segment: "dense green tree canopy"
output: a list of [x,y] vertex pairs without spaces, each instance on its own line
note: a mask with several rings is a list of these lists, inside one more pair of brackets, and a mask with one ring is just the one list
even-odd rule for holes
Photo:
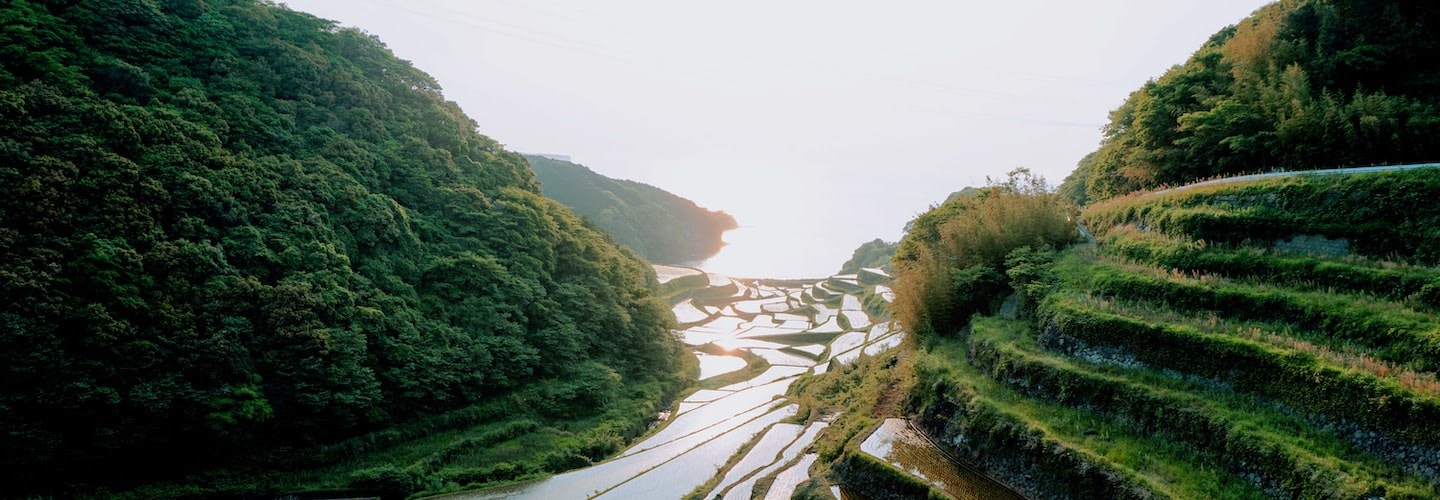
[[837,274],[851,274],[859,272],[863,268],[889,268],[891,259],[896,251],[897,243],[886,242],[879,238],[862,244],[853,251],[851,258],[843,264]]
[[[524,159],[476,132],[476,123],[440,95],[439,85],[365,33],[257,0],[14,1],[0,7],[0,366],[0,446],[12,493],[72,475],[94,478],[209,464],[265,450],[330,440],[506,394],[537,380],[570,378],[577,369],[633,383],[671,372],[680,349],[666,328],[673,319],[654,291],[653,271],[641,260],[540,192]],[[605,396],[573,393],[575,400],[549,403],[589,405]]]
[[1415,0],[1282,0],[1262,8],[1248,18],[1213,35],[1189,60],[1147,83],[1111,113],[1101,148],[1085,157],[1060,189],[1069,199],[1084,203],[1138,190],[1221,175],[1285,169],[1294,170],[1356,165],[1440,160],[1440,4]]
[[703,260],[716,254],[724,244],[721,238],[723,232],[737,227],[736,219],[721,211],[712,211],[698,206],[692,201],[650,185],[627,180],[614,179],[595,173],[583,165],[529,154],[528,158],[545,195],[570,207],[577,213],[590,219],[621,243],[630,247],[648,259],[657,262],[677,264]]

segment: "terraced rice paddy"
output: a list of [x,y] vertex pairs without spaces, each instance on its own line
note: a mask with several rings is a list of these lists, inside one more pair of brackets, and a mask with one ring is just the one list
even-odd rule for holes
[[[916,350],[916,387],[944,389],[913,391],[916,423],[955,454],[974,457],[992,473],[1033,496],[1093,498],[1440,498],[1440,299],[1440,273],[1434,251],[1436,204],[1416,202],[1440,190],[1440,178],[1433,173],[1241,183],[1118,199],[1088,206],[1079,218],[1094,239],[1058,251],[1018,296],[1028,302],[1022,309],[977,315],[955,336],[927,336],[924,350]],[[872,332],[871,347],[888,339]]]
[[[709,499],[720,497],[726,500],[744,500],[752,498],[756,482],[760,478],[776,473],[796,459],[829,424],[822,422],[816,422],[809,425],[804,432],[789,442],[779,454],[767,453],[768,449],[763,449],[758,445],[750,450],[738,465],[730,470],[736,471],[741,463],[759,463],[759,469],[752,471],[739,470],[733,482],[729,473],[717,488],[711,491],[705,498]],[[771,492],[765,491],[766,496]]]
[[701,271],[691,268],[661,265],[654,265],[658,282],[664,284],[681,277],[701,274]]
[[711,355],[701,353],[697,353],[700,363],[700,371],[699,380],[705,380],[720,375],[740,370],[746,366],[745,360],[741,358],[733,356]]
[[1020,500],[1021,496],[976,472],[958,467],[905,419],[891,418],[884,421],[881,426],[863,441],[860,447],[861,451],[887,462],[929,483],[954,498],[965,500]]
[[[752,494],[788,498],[797,485],[807,480],[816,455],[806,452],[827,423],[814,421],[803,425],[777,423],[797,410],[783,395],[797,378],[897,346],[902,335],[862,311],[860,298],[849,292],[827,292],[830,306],[820,303],[810,291],[825,286],[823,281],[802,284],[747,281],[709,274],[709,287],[695,291],[673,307],[680,325],[692,325],[674,333],[700,357],[700,380],[730,377],[747,366],[739,350],[759,358],[764,365],[746,380],[724,379],[728,385],[695,391],[676,404],[668,421],[658,423],[656,431],[608,461],[527,484],[460,494],[462,498],[680,498],[715,478],[718,485],[708,497],[751,498]],[[754,442],[746,456],[726,467],[733,454]],[[869,339],[872,324],[885,335]],[[752,491],[757,483],[771,485],[769,491]],[[849,352],[843,358],[829,355],[842,350]],[[842,326],[842,314],[849,326]]]
[[[723,477],[715,492],[720,492],[751,476],[755,472],[774,463],[781,452],[799,437],[805,426],[797,424],[785,424],[781,423],[771,427],[756,443],[739,462],[735,463]],[[717,495],[713,494],[706,497],[712,497]]]
[[678,305],[673,308],[677,321],[682,324],[692,323],[705,320],[711,315],[706,312],[696,307],[688,300]]
[[893,302],[895,298],[895,295],[893,291],[890,287],[883,285],[875,285],[874,292],[887,302]]
[[891,275],[882,269],[876,268],[862,268],[860,273],[858,273],[862,280],[869,278],[891,279]]
[[871,324],[868,314],[862,311],[849,310],[841,311],[843,318],[844,316],[852,329],[859,329],[868,328]]

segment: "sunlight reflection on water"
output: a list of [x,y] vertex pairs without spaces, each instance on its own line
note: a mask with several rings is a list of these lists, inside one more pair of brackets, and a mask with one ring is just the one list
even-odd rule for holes
[[723,239],[727,244],[717,255],[694,265],[707,271],[732,276],[758,278],[815,278],[828,276],[836,272],[863,240],[851,241],[842,235],[832,234],[820,227],[808,226],[797,216],[792,224],[781,220],[771,221],[761,224],[745,225],[725,233]]

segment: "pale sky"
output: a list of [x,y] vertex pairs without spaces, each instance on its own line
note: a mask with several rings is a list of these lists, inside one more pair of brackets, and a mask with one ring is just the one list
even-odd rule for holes
[[1098,142],[1108,115],[1131,91],[1189,57],[1209,36],[1269,2],[1259,0],[961,1],[767,1],[363,0],[287,0],[288,6],[376,34],[398,55],[434,77],[485,133],[515,151],[563,154],[601,174],[648,183],[736,216],[743,228],[726,235],[732,245],[703,267],[714,272],[753,277],[818,277],[833,273],[856,245],[874,238],[897,240],[906,221],[954,191],[1026,166],[1057,185]]

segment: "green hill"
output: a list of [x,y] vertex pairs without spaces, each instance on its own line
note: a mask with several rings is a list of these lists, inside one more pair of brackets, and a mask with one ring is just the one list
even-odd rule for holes
[[363,32],[257,0],[11,2],[0,8],[0,307],[0,447],[9,495],[98,491],[223,467],[234,472],[196,476],[163,494],[372,486],[406,491],[564,470],[603,458],[645,429],[654,409],[676,387],[680,348],[666,328],[674,322],[647,263],[541,194],[524,159],[474,131],[477,124],[441,95],[439,85]]
[[[873,493],[903,487],[922,495],[928,486],[901,471],[867,462],[855,439],[885,417],[909,416],[939,447],[1033,498],[1440,498],[1440,233],[1440,169],[1276,177],[1152,192],[1145,190],[1241,173],[1434,160],[1440,153],[1436,126],[1440,8],[1422,2],[1278,1],[1216,35],[1188,61],[1139,89],[1114,113],[1100,149],[1086,157],[1057,191],[1019,171],[1006,182],[936,206],[910,223],[894,257],[894,317],[916,340],[855,370],[831,371],[800,384],[828,389],[815,404],[861,401],[831,424],[847,433],[822,440],[823,480]],[[1095,235],[1090,241],[1058,229],[1077,222]],[[1077,211],[1061,199],[1087,206]]]
[[897,244],[886,242],[878,238],[862,244],[853,251],[851,258],[844,263],[836,274],[855,274],[866,268],[889,268],[889,263],[895,252]]
[[[1117,198],[1087,207],[1078,218],[1097,235],[1094,244],[1043,228],[1063,226],[1070,215],[1053,192],[994,185],[975,198],[948,202],[918,217],[896,256],[894,317],[918,339],[888,360],[882,375],[833,370],[807,385],[851,387],[828,399],[860,398],[874,408],[850,410],[833,425],[844,429],[894,415],[908,415],[952,456],[964,457],[988,473],[1031,497],[1086,498],[1436,498],[1440,490],[1440,346],[1440,272],[1433,255],[1437,206],[1414,201],[1440,196],[1440,168],[1392,172],[1276,178]],[[875,492],[875,477],[854,467],[862,461],[849,434],[831,438],[829,480]],[[902,390],[904,405],[887,408],[876,394]]]
[[1440,3],[1407,1],[1334,0],[1282,0],[1257,10],[1252,16],[1213,35],[1189,60],[1141,87],[1111,114],[1100,149],[1085,157],[1061,188],[1067,197],[1082,204],[1137,190],[1184,183],[1208,177],[1282,169],[1295,170],[1372,164],[1425,162],[1440,159],[1440,49]]
[[735,219],[724,212],[707,210],[686,199],[650,185],[627,180],[612,179],[595,173],[583,165],[529,154],[528,159],[544,194],[572,208],[575,212],[592,220],[599,227],[614,236],[615,240],[630,247],[650,261],[673,264],[700,261],[715,255],[724,244],[721,238],[723,232],[737,227]]

